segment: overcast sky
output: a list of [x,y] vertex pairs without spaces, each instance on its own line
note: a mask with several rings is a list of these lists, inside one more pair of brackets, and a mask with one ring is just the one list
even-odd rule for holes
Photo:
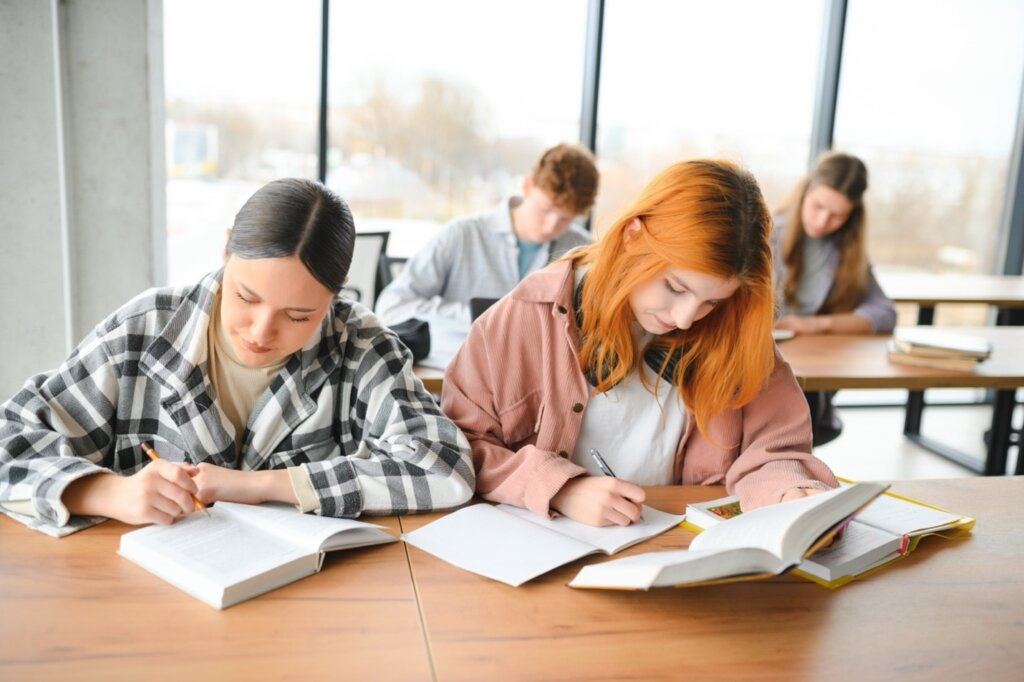
[[[678,132],[805,136],[809,130],[822,15],[819,0],[607,1],[600,122],[604,130],[619,126]],[[331,4],[330,99],[332,105],[359,102],[375,78],[382,78],[394,92],[411,96],[423,75],[441,76],[471,89],[484,101],[493,136],[510,137],[576,129],[580,106],[586,0],[516,0],[505,3],[468,0],[379,0],[373,3],[336,1]],[[1024,2],[1015,0],[850,0],[836,137],[850,143],[961,153],[1006,154],[1013,131],[1024,68]],[[317,106],[319,94],[319,0],[167,0],[165,8],[165,85],[168,97],[205,101]]]

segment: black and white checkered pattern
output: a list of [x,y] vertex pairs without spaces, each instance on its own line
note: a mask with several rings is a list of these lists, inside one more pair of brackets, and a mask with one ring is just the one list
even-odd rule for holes
[[[233,430],[217,405],[206,365],[209,315],[221,279],[218,271],[191,288],[150,290],[138,296],[97,326],[58,369],[30,378],[21,391],[0,407],[0,501],[31,500],[38,519],[60,527],[70,518],[59,498],[67,485],[77,478],[104,469],[131,475],[148,461],[138,444],[152,440],[163,456],[236,468]],[[441,412],[412,371],[412,358],[396,337],[364,306],[339,299],[305,347],[293,355],[254,407],[241,443],[241,469],[277,469],[299,465],[306,469],[319,500],[319,513],[330,516],[354,516],[364,513],[387,514],[455,507],[472,495],[474,478],[467,439]]]

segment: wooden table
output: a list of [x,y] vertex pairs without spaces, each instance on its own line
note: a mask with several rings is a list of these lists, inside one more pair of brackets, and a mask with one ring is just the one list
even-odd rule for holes
[[444,370],[418,365],[414,365],[414,373],[419,377],[425,388],[428,392],[434,395],[440,395],[443,386]]
[[964,372],[890,363],[887,358],[887,344],[892,337],[888,335],[831,334],[825,335],[800,335],[778,344],[779,350],[792,368],[799,384],[805,391],[820,391],[850,388],[895,388],[918,389],[943,387],[1009,389],[1024,386],[1024,329],[1012,327],[958,327],[955,333],[988,338],[993,344],[992,356],[972,372]]
[[[115,554],[121,534],[130,528],[113,520],[58,540],[31,530],[0,514],[0,680],[111,680],[172,679],[182,681],[262,679],[302,679],[429,680],[430,666],[403,543],[329,554],[320,573],[223,611],[215,610]],[[394,535],[400,533],[397,517],[381,520]]]
[[[974,471],[988,475],[1000,475],[1006,472],[1007,455],[1011,442],[1013,409],[1015,405],[1015,390],[1024,385],[1024,327],[994,327],[972,328],[957,328],[957,333],[976,335],[989,339],[993,344],[992,357],[971,373],[889,363],[885,352],[890,335],[802,335],[779,344],[779,349],[792,368],[799,384],[805,391],[826,391],[853,388],[900,388],[919,390],[927,388],[954,387],[986,388],[995,390],[992,423],[985,462],[981,464],[964,454],[932,442],[928,444],[930,449]],[[1017,473],[1024,473],[1024,457],[1018,456]],[[904,431],[919,442],[927,440],[919,435]]]
[[[956,305],[969,304],[994,306],[997,310],[996,325],[1024,325],[1024,276],[1011,276],[984,274],[953,274],[878,272],[878,276],[881,286],[888,296],[898,303],[909,303],[918,305],[917,325],[933,325],[936,305]],[[925,400],[923,391],[910,391],[907,402],[904,429],[905,434],[934,452],[956,460],[955,451],[921,435],[921,424]]]
[[[962,539],[925,538],[912,555],[833,592],[791,575],[769,580],[685,589],[661,589],[644,592],[574,590],[565,586],[582,565],[599,561],[592,556],[556,570],[516,589],[460,570],[414,547],[408,549],[437,680],[594,680],[598,679],[833,680],[1016,680],[1024,666],[1024,570],[1024,507],[1024,477],[1003,477],[896,483],[893,489],[978,519],[973,533]],[[649,503],[668,511],[682,512],[687,501],[712,499],[725,494],[722,488],[679,487],[649,489]],[[687,547],[693,535],[678,528],[620,554]],[[404,531],[419,527],[436,516],[403,517]]]
[[898,303],[910,303],[934,310],[935,306],[941,304],[975,304],[990,305],[999,308],[1024,308],[1024,276],[1011,276],[976,274],[952,274],[875,272],[881,287],[889,298]]
[[[801,679],[1016,680],[1024,666],[1024,570],[1024,506],[1024,477],[898,482],[892,489],[978,519],[973,533],[961,539],[926,538],[911,556],[833,592],[791,575],[755,582],[646,592],[578,591],[565,586],[582,565],[604,559],[586,557],[516,589],[463,571],[417,549],[397,544],[344,551],[329,556],[321,573],[223,611],[210,608],[114,553],[125,525],[109,522],[57,541],[1,516],[0,522],[0,679],[148,680],[323,679],[391,680]],[[649,504],[680,513],[687,502],[724,496],[722,487],[679,486],[648,489]],[[687,547],[693,535],[677,528],[620,554]],[[391,532],[419,527],[439,514],[384,519]]]

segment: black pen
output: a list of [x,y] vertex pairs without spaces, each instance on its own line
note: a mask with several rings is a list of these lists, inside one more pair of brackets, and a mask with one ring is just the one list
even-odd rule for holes
[[616,477],[614,473],[607,464],[599,453],[595,448],[591,448],[589,452],[592,458],[593,458],[604,475],[611,477]]
[[[604,475],[615,478],[617,478],[611,469],[600,454],[594,447],[589,449],[590,454]],[[639,522],[644,520],[642,514],[638,518]]]

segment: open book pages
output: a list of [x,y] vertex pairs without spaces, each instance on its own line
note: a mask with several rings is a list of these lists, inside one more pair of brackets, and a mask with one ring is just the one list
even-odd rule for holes
[[593,527],[564,517],[544,518],[524,509],[508,505],[476,504],[450,513],[402,536],[406,542],[458,567],[513,586],[518,586],[559,566],[593,553],[611,554],[657,535],[678,524],[684,517],[666,513],[646,506],[642,508],[643,521],[627,526]]
[[861,483],[782,503],[766,506],[735,516],[727,522],[718,523],[698,535],[686,551],[649,553],[584,567],[569,585],[575,587],[633,589],[739,580],[778,574],[798,564],[804,557],[825,545],[848,519],[885,490],[886,486],[874,483]]
[[791,330],[783,329],[772,328],[772,333],[773,341],[780,342],[794,338],[796,333]]
[[[836,587],[863,573],[906,554],[916,545],[916,538],[927,534],[956,529],[969,529],[974,523],[973,519],[963,517],[887,491],[864,507],[848,525],[840,538],[830,546],[815,553],[801,562],[795,572],[830,587]],[[683,525],[697,532],[743,513],[738,500],[734,495],[706,502],[688,504],[686,511],[686,520]]]
[[154,574],[215,608],[224,608],[315,573],[321,569],[324,551],[385,543],[398,540],[379,526],[359,521],[302,514],[290,505],[278,504],[252,505],[220,502],[208,509],[209,515],[195,513],[168,526],[150,526],[126,533],[121,538],[119,553]]

